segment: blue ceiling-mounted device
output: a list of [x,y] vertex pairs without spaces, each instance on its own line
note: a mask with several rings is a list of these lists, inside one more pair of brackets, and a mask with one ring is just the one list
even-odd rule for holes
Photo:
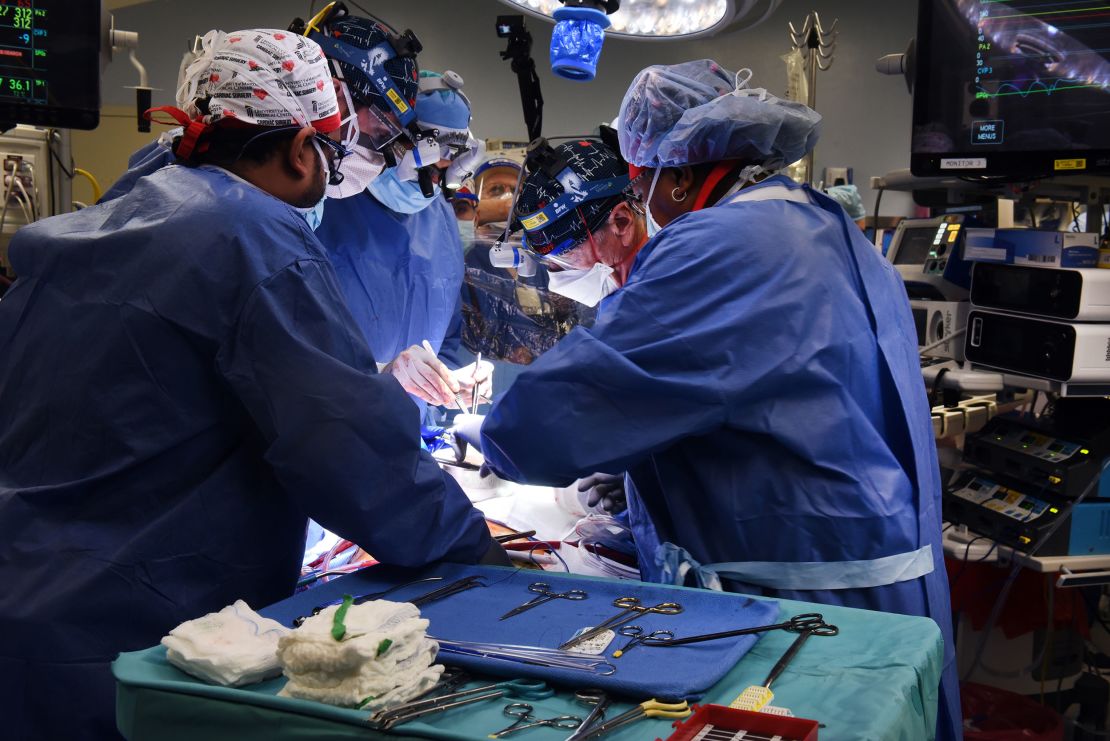
[[609,15],[620,9],[620,0],[561,0],[564,6],[554,12],[553,17],[556,22],[550,49],[550,61],[552,72],[557,75],[575,81],[589,81],[594,79],[605,36],[605,31],[610,25]]

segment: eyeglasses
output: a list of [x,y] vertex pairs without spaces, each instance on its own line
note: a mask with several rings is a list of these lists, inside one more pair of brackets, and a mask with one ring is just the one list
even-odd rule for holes
[[[313,136],[314,140],[330,151],[332,159],[336,164],[351,152],[346,147],[330,138],[326,135],[316,131]],[[278,126],[259,133],[249,138],[240,149],[239,156],[253,143],[259,139],[284,132],[299,131],[304,127],[300,125]]]
[[482,188],[481,195],[481,199],[501,199],[512,196],[515,188],[513,184],[494,182],[489,185],[488,188]]
[[476,212],[476,207],[473,202],[465,199],[460,199],[452,202],[452,206],[457,218],[473,219]]
[[346,147],[323,134],[316,132],[313,137],[315,142],[321,146],[320,151],[324,153],[324,164],[328,172],[328,185],[339,185],[342,181],[344,176],[340,172],[340,166],[342,161],[350,152]]
[[321,133],[314,133],[315,140],[329,150],[332,159],[337,164],[352,152],[342,144]]

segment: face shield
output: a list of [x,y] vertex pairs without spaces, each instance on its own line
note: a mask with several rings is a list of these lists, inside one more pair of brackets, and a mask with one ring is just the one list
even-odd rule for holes
[[390,114],[384,112],[373,106],[360,107],[358,116],[359,130],[357,141],[359,145],[384,155],[388,167],[396,166],[411,145],[405,131]]
[[[359,145],[383,155],[388,167],[396,166],[407,148],[405,140],[406,132],[415,129],[415,112],[400,92],[384,66],[387,60],[399,57],[415,57],[422,47],[410,30],[399,36],[392,36],[385,42],[368,49],[348,43],[319,32],[310,32],[308,36],[319,44],[329,59],[342,63],[361,71],[380,94],[389,110],[375,105],[367,105],[358,109],[359,134],[357,140]],[[338,64],[332,64],[337,77],[343,79],[342,67]]]

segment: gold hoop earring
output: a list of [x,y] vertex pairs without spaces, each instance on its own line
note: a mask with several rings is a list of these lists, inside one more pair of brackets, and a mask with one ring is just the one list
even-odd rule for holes
[[676,196],[679,191],[678,187],[675,187],[672,191],[671,196],[673,201],[678,202],[682,202],[688,197],[688,193],[682,193],[681,198]]

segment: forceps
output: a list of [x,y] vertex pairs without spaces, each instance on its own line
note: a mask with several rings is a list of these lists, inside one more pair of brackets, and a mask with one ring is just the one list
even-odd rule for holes
[[415,701],[387,710],[379,711],[370,716],[369,722],[382,729],[388,730],[395,726],[421,717],[474,703],[506,696],[533,700],[549,698],[555,693],[547,684],[539,680],[517,679]]
[[505,620],[528,610],[555,599],[581,600],[586,599],[588,595],[585,591],[574,589],[562,593],[552,592],[550,585],[540,582],[535,582],[528,587],[529,591],[539,596],[513,609],[501,616],[498,620]]
[[669,647],[685,645],[782,629],[791,632],[799,633],[805,631],[828,627],[827,623],[823,619],[823,615],[818,613],[804,613],[792,617],[787,621],[775,624],[693,636],[660,640],[649,638],[642,641],[642,645],[654,647]]
[[620,634],[631,639],[621,648],[614,652],[613,659],[619,658],[636,646],[641,644],[648,640],[668,641],[673,638],[674,634],[669,630],[657,630],[650,633],[645,633],[642,627],[635,625],[625,625],[619,631]]
[[768,688],[775,679],[780,676],[811,635],[830,637],[838,635],[840,630],[834,625],[823,624],[817,627],[812,627],[790,631],[798,633],[798,636],[785,653],[773,667],[762,685]]
[[516,718],[512,725],[500,731],[489,735],[489,738],[497,739],[526,729],[545,726],[564,729],[575,728],[583,721],[578,716],[564,715],[546,719],[537,718],[533,713],[534,707],[526,703],[512,703],[504,708],[503,714]]
[[589,731],[593,727],[604,718],[605,713],[612,701],[604,691],[597,689],[576,691],[575,695],[576,701],[580,704],[592,707],[591,711],[574,732],[564,741],[581,741]]
[[649,613],[672,615],[683,612],[682,606],[674,602],[664,602],[652,607],[646,607],[642,606],[639,599],[634,597],[620,597],[613,601],[614,607],[622,608],[622,612],[585,632],[561,644],[558,648],[564,650],[570,650],[573,646],[590,639],[608,630],[617,628],[633,620],[637,617]]
[[773,700],[774,694],[771,690],[771,685],[783,672],[811,635],[824,636],[835,636],[839,634],[838,626],[826,624],[822,622],[820,626],[795,629],[787,628],[788,631],[798,633],[797,637],[785,653],[773,667],[761,686],[748,687],[731,703],[729,707],[752,711],[759,711]]
[[[381,591],[361,595],[355,598],[352,604],[358,605],[368,601],[380,599],[396,591],[415,584],[442,580],[445,577],[439,576],[433,576],[412,581]],[[338,599],[315,607],[311,611],[310,615],[300,616],[294,619],[293,623],[294,627],[300,627],[308,617],[317,615],[328,607],[341,605],[344,599]]]
[[424,692],[413,697],[405,703],[405,707],[434,697],[453,692],[461,686],[471,681],[471,677],[463,670],[456,667],[446,667],[436,684]]
[[473,402],[471,410],[470,410],[472,414],[477,414],[481,400],[476,379],[476,374],[481,366],[482,358],[482,353],[479,351],[476,355],[474,376],[475,382],[472,397]]

